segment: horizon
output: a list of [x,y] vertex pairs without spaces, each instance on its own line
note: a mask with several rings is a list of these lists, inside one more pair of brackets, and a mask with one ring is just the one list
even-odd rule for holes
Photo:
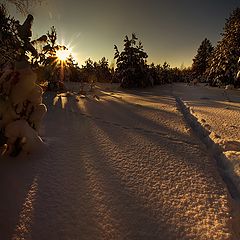
[[[34,16],[34,20],[32,29],[33,35],[33,39],[47,33],[51,26],[55,26],[58,34],[58,43],[65,45],[73,52],[73,56],[80,66],[85,64],[85,61],[89,58],[94,61],[99,61],[102,57],[106,57],[110,65],[114,63],[114,45],[117,45],[120,51],[123,49],[123,40],[126,35],[136,34],[138,38],[143,44],[144,49],[148,56],[147,63],[162,64],[166,61],[172,67],[190,67],[200,45],[202,41],[206,38],[210,40],[213,46],[220,40],[224,25],[232,10],[239,6],[236,0],[224,1],[205,1],[193,3],[189,0],[178,2],[176,0],[170,2],[150,0],[147,4],[139,3],[135,0],[129,3],[125,0],[120,2],[114,2],[107,0],[100,3],[96,1],[87,2],[79,1],[76,4],[74,0],[63,1],[56,3],[56,0],[48,0],[39,5],[30,6],[30,13]],[[8,8],[10,15],[23,22],[25,17],[18,13],[12,4],[8,4]]]

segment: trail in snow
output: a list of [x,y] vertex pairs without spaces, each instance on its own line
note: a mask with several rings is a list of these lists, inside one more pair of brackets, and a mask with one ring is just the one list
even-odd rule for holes
[[185,107],[192,116],[191,118],[195,125],[195,130],[202,132],[202,138],[211,149],[213,154],[218,158],[225,176],[230,179],[234,184],[236,189],[238,189],[238,196],[240,193],[240,126],[239,122],[240,116],[240,91],[228,90],[201,86],[195,87],[184,86],[183,84],[174,84],[174,92],[177,97],[181,98]]
[[46,143],[46,148],[41,154],[29,156],[28,159],[3,159],[0,163],[0,189],[1,193],[0,206],[0,233],[1,239],[94,239],[237,239],[234,227],[232,202],[226,187],[220,176],[215,162],[208,154],[206,148],[192,133],[178,109],[168,86],[137,93],[133,91],[128,92],[112,91],[99,89],[96,97],[81,98],[73,94],[62,94],[57,96],[48,92],[44,97],[49,109],[40,133]]

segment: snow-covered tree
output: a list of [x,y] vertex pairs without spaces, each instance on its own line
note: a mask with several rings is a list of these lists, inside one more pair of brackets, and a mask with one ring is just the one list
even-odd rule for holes
[[146,52],[144,51],[143,46],[141,42],[137,42],[138,39],[135,34],[132,34],[131,40],[127,37],[129,36],[125,36],[124,43],[124,47],[122,52],[120,53],[116,45],[114,46],[115,52],[116,66],[117,64],[116,73],[116,78],[118,78],[123,88],[140,87],[145,87],[151,84],[148,77],[148,67],[146,63],[146,60],[148,56]]
[[210,56],[211,56],[213,49],[213,47],[210,41],[206,37],[202,42],[199,48],[198,47],[197,53],[193,60],[192,68],[193,74],[194,77],[199,78],[203,77],[204,74],[208,66]]
[[[3,152],[15,156],[23,149],[27,153],[38,144],[42,141],[38,136],[38,132],[41,121],[46,112],[46,106],[42,102],[43,89],[35,83],[37,78],[29,63],[27,54],[29,53],[34,56],[38,55],[36,50],[31,43],[31,35],[32,37],[31,27],[33,19],[33,15],[28,15],[25,21],[22,25],[17,21],[6,16],[6,12],[2,11],[3,7],[0,13],[1,19],[8,21],[1,21],[0,32],[3,33],[1,40],[0,50],[2,54],[0,57],[1,66],[0,77],[0,154],[2,154],[2,146],[4,146]],[[5,29],[8,25],[12,26],[12,30]]]
[[0,66],[8,61],[12,62],[17,60],[24,59],[28,59],[30,56],[34,58],[38,58],[38,53],[33,44],[43,41],[47,37],[44,35],[38,39],[31,41],[32,33],[31,28],[34,17],[30,14],[27,15],[26,19],[22,25],[16,20],[8,15],[6,8],[2,3],[0,6]]
[[1,4],[0,5],[0,66],[7,62],[7,61],[11,61],[16,60],[16,59],[21,53],[20,54],[21,48],[21,43],[19,38],[17,35],[17,27],[18,21],[8,15],[5,5]]
[[211,85],[218,85],[235,84],[237,72],[237,65],[240,54],[240,8],[236,8],[230,15],[225,24],[224,31],[222,34],[222,38],[214,49],[207,72],[208,79]]

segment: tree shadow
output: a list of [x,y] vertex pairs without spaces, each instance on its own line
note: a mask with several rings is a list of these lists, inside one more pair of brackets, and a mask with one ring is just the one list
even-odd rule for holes
[[[111,213],[113,219],[118,222],[115,227],[119,228],[120,232],[119,235],[114,236],[110,239],[115,239],[119,238],[126,239],[161,239],[167,239],[170,235],[173,239],[177,237],[174,231],[175,226],[172,226],[162,217],[157,205],[156,209],[149,207],[146,201],[152,200],[147,197],[148,192],[140,192],[139,189],[146,189],[150,187],[142,184],[141,179],[133,185],[132,179],[140,176],[134,176],[133,169],[130,168],[124,173],[126,166],[124,166],[124,161],[119,165],[120,161],[112,153],[110,157],[102,146],[101,143],[103,139],[96,138],[96,134],[92,134],[93,143],[95,151],[97,151],[98,159],[90,159],[101,181],[103,190],[102,194],[107,207],[112,210]],[[159,205],[163,204],[160,197],[159,199]],[[123,171],[118,171],[121,167]]]
[[[103,104],[99,104],[99,108],[97,110],[90,104],[86,103],[86,108],[88,113],[93,119],[97,120],[102,121],[111,125],[122,127],[124,129],[132,129],[142,131],[148,133],[163,135],[169,135],[174,137],[183,139],[187,138],[187,133],[177,131],[178,123],[176,120],[178,118],[177,113],[172,112],[161,109],[153,109],[146,107],[139,106],[135,107],[135,106],[116,101],[108,101]],[[172,119],[175,123],[175,128],[171,128],[166,125],[170,122],[160,121],[164,119]],[[106,109],[108,109],[108,115],[104,114]],[[165,117],[161,117],[162,114]]]
[[[41,165],[42,161],[41,158],[35,159],[34,154],[23,159],[19,158],[15,159],[9,158],[3,158],[0,162],[0,174],[1,178],[0,183],[0,189],[2,193],[0,201],[1,202],[0,207],[1,218],[0,219],[0,230],[2,239],[12,239],[14,233],[18,231],[17,227],[21,227],[25,228],[26,234],[31,226],[32,211],[31,207],[35,199],[34,193],[31,199],[28,197],[32,188],[37,188],[36,184],[38,173],[38,169]],[[24,217],[22,216],[28,211],[29,215]],[[27,197],[29,202],[26,202]]]
[[[143,147],[132,137],[125,133],[131,131],[145,139],[148,146],[152,142],[167,151],[170,141],[163,144],[160,140],[169,134],[179,139],[179,133],[168,128],[162,124],[154,122],[139,115],[137,109],[131,106],[116,102],[104,103],[85,100],[86,110],[87,115],[82,115],[75,97],[69,96],[65,105],[64,111],[59,111],[61,104],[56,107],[52,106],[54,95],[45,100],[49,110],[44,121],[46,136],[47,154],[28,161],[0,161],[0,188],[4,194],[1,198],[0,210],[1,214],[0,225],[3,239],[10,239],[18,225],[21,213],[32,186],[37,176],[37,189],[33,207],[33,215],[30,219],[28,232],[23,232],[23,238],[27,234],[33,239],[100,239],[104,236],[108,239],[115,239],[120,236],[126,239],[166,239],[171,235],[173,240],[182,237],[177,234],[181,231],[164,214],[161,210],[167,203],[171,213],[176,210],[170,203],[166,202],[158,195],[160,186],[150,194],[155,185],[160,183],[161,177],[156,168],[158,158],[150,157],[152,161],[142,162],[137,159],[137,150]],[[134,153],[129,152],[124,155],[128,141],[131,141],[136,148]],[[142,121],[142,126],[137,129],[134,120]],[[154,135],[157,129],[161,129],[163,135]],[[145,174],[153,173],[149,180],[145,180]],[[183,156],[177,156],[178,161],[184,161]],[[163,159],[161,168],[168,163]],[[134,175],[135,167],[140,175]],[[112,114],[107,117],[105,109]],[[169,117],[174,118],[175,114],[170,113]],[[148,126],[154,126],[152,130],[147,129]],[[183,236],[187,229],[182,229]],[[186,138],[184,133],[180,140]],[[163,109],[158,114],[165,113]],[[176,144],[181,148],[181,142]],[[132,120],[130,127],[127,123]],[[105,134],[98,134],[100,130]],[[124,133],[121,138],[119,132]],[[110,140],[104,145],[106,139]],[[175,185],[175,181],[169,184]],[[199,173],[201,169],[196,168]]]
[[[211,186],[208,190],[208,180],[217,187],[216,194],[221,195],[226,193],[220,182],[220,178],[214,174],[212,174],[214,167],[210,160],[202,164],[202,168],[195,164],[196,159],[192,162],[186,162],[183,156],[179,156],[179,152],[170,152],[170,158],[162,159],[161,150],[158,157],[155,155],[151,156],[147,148],[144,154],[145,160],[139,157],[143,151],[144,147],[149,145],[148,141],[143,144],[138,144],[135,138],[131,139],[127,131],[123,132],[111,131],[110,127],[103,127],[97,124],[97,130],[93,131],[92,136],[98,136],[95,143],[99,145],[99,152],[104,156],[95,163],[101,165],[98,170],[109,168],[114,175],[118,176],[120,184],[124,184],[125,192],[128,188],[134,200],[147,211],[147,216],[156,223],[150,228],[146,223],[145,228],[140,224],[136,226],[145,229],[151,229],[149,232],[156,232],[155,229],[161,229],[160,232],[165,233],[167,237],[164,236],[163,239],[168,239],[171,235],[170,239],[184,238],[184,235],[190,226],[186,227],[186,222],[182,222],[185,227],[180,225],[176,226],[173,220],[169,226],[169,215],[175,216],[181,208],[183,216],[186,214],[184,208],[186,201],[185,194],[193,197],[188,199],[189,208],[195,204],[195,200],[194,195],[202,194],[206,196],[206,192],[211,191]],[[192,179],[191,172],[196,172],[198,177],[200,178],[205,187],[201,189],[194,187],[194,181],[198,182],[198,179],[185,181],[183,187],[178,179],[179,175],[176,178],[176,171],[179,165],[179,162],[183,162],[188,165],[189,169],[193,168],[193,171],[185,172],[185,177]],[[167,202],[163,194],[161,199],[161,186],[165,186],[166,183],[168,191],[170,190],[175,199],[181,199],[183,196],[185,204],[181,205],[175,206]],[[177,161],[175,163],[174,175],[171,175],[173,166],[168,165],[172,155]],[[184,189],[184,196],[178,195],[176,184],[180,187]],[[139,234],[136,239],[146,239],[146,236]],[[158,239],[153,233],[153,236],[146,235],[151,239]],[[140,233],[133,225],[132,232]],[[204,176],[207,168],[210,171],[207,176]],[[211,200],[206,197],[206,201],[211,205]],[[165,177],[160,174],[163,173],[162,167],[165,171]],[[151,205],[152,200],[155,204],[152,209]],[[146,216],[146,221],[151,224],[149,220]],[[166,214],[163,209],[168,209]],[[158,237],[161,235],[158,231]],[[101,134],[97,134],[100,130]],[[181,148],[180,143],[178,148]],[[102,167],[102,164],[107,165]],[[183,235],[176,235],[180,233]],[[196,219],[195,225],[198,220]]]

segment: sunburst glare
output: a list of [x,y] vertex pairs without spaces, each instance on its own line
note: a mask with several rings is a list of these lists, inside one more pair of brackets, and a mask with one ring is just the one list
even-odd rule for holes
[[65,49],[66,50],[59,50],[56,52],[56,56],[57,56],[59,60],[64,61],[68,60],[67,59],[70,55],[71,54],[70,51]]

